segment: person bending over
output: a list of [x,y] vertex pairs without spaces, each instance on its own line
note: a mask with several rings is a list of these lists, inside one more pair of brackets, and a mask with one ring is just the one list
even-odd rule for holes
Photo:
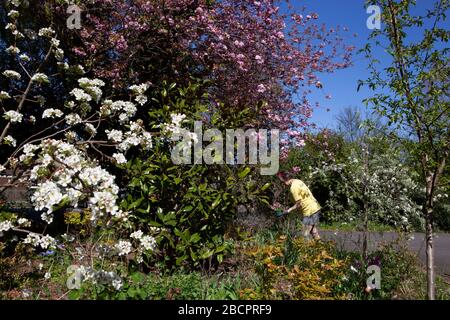
[[284,214],[288,214],[297,209],[303,216],[302,222],[303,226],[303,237],[308,238],[310,234],[315,239],[321,239],[317,228],[319,221],[321,208],[318,202],[304,182],[298,179],[291,179],[286,172],[280,172],[276,175],[285,185],[290,186],[290,191],[295,202],[295,205],[285,211]]

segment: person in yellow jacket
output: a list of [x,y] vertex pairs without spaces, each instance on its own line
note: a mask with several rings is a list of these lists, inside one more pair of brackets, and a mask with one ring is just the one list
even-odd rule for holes
[[303,216],[302,222],[303,224],[303,235],[307,238],[310,234],[315,239],[320,239],[317,227],[320,217],[320,212],[321,208],[318,202],[304,182],[298,179],[292,179],[284,172],[280,172],[276,175],[285,185],[290,186],[290,191],[295,202],[295,205],[285,211],[284,214],[288,214],[297,209]]

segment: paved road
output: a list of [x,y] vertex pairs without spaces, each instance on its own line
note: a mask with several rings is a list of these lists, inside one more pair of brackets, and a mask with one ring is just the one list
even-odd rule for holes
[[[450,276],[450,234],[438,233],[440,234],[435,234],[434,241],[435,263],[436,271],[442,275]],[[361,250],[362,236],[361,232],[326,231],[322,230],[320,233],[324,239],[333,240],[342,248],[349,250]],[[424,233],[412,233],[408,241],[408,248],[418,256],[424,265],[426,261]],[[369,250],[374,250],[379,244],[394,241],[398,236],[398,234],[394,232],[371,232],[369,235]]]

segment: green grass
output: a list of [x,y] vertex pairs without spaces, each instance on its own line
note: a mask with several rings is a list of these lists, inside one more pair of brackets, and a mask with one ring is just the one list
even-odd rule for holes
[[[333,222],[335,223],[328,224],[322,223],[319,225],[319,229],[323,230],[340,231],[348,231],[346,232],[355,231],[362,231],[362,224],[358,222]],[[369,231],[374,232],[383,232],[396,231],[393,227],[372,222],[369,222],[368,227]]]

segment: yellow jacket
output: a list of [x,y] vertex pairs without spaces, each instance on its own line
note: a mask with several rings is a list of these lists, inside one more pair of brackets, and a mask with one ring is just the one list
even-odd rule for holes
[[301,207],[301,211],[302,215],[307,217],[312,215],[321,209],[320,205],[314,197],[309,189],[301,180],[297,179],[292,179],[290,190],[293,197],[296,203],[300,202]]

